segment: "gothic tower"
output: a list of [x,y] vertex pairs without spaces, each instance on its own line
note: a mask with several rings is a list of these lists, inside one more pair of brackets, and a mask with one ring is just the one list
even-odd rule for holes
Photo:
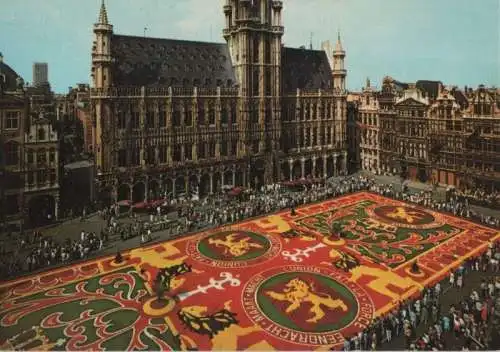
[[274,0],[227,0],[224,9],[226,25],[223,31],[224,37],[228,44],[237,79],[240,86],[240,95],[251,97],[280,95],[281,40],[284,30],[281,21],[282,2]]
[[246,127],[242,133],[238,152],[239,156],[262,157],[261,161],[264,165],[252,165],[253,169],[259,170],[265,174],[263,182],[267,182],[276,177],[275,156],[280,146],[281,130],[281,53],[282,43],[281,39],[284,31],[281,20],[282,1],[272,0],[227,0],[224,9],[226,23],[223,34],[230,50],[232,62],[239,87],[240,103],[239,124]]
[[[332,72],[335,104],[335,118],[336,122],[335,133],[335,141],[341,145],[347,145],[347,133],[346,129],[347,123],[347,102],[346,81],[347,71],[344,66],[344,61],[346,53],[342,46],[340,32],[339,32],[336,44],[333,53],[333,68]],[[341,169],[346,171],[347,159],[347,154],[345,150],[341,154]]]
[[[111,52],[111,40],[113,32],[113,26],[109,23],[104,0],[102,0],[98,20],[94,25],[94,40],[92,48],[92,76],[93,88],[105,90],[110,87],[111,79],[111,65],[112,61]],[[110,150],[104,150],[104,145],[108,140],[110,130],[112,123],[109,109],[105,105],[104,100],[100,99],[96,99],[96,101],[93,105],[94,111],[92,112],[93,132],[93,151],[95,154],[96,165],[99,172],[104,171],[110,164]],[[103,141],[102,145],[97,141]]]
[[333,82],[334,88],[342,91],[345,90],[345,86],[346,76],[347,72],[344,67],[344,61],[346,54],[342,46],[340,35],[339,31],[337,42],[335,48],[333,52]]
[[93,88],[102,88],[109,87],[111,80],[110,73],[111,60],[111,37],[113,33],[113,26],[109,23],[104,0],[102,0],[101,6],[97,23],[94,24],[94,40],[92,50],[92,72]]

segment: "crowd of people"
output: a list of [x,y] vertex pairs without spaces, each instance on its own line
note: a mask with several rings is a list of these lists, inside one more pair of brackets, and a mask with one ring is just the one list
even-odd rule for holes
[[454,190],[457,196],[466,200],[472,204],[475,204],[492,208],[499,209],[500,207],[500,192],[496,191],[487,191],[483,189],[478,189],[471,190],[469,189],[459,190]]
[[[381,350],[395,338],[403,337],[404,341],[404,349],[409,350],[490,350],[499,348],[498,341],[494,340],[495,327],[492,323],[498,308],[497,302],[500,298],[500,281],[498,261],[500,257],[500,243],[491,243],[487,251],[477,257],[471,258],[464,263],[455,271],[451,272],[447,278],[431,287],[426,288],[414,299],[401,302],[398,308],[381,317],[375,319],[370,327],[345,340],[343,350]],[[451,289],[450,295],[463,298],[447,306],[443,297]],[[478,275],[482,277],[480,284],[475,286],[467,285],[467,279],[473,275]],[[418,330],[424,331],[418,335]]]
[[455,216],[466,218],[493,227],[500,228],[500,218],[496,218],[491,216],[486,216],[471,209],[469,199],[461,196],[457,193],[453,191],[447,193],[447,199],[442,201],[437,201],[432,199],[432,192],[426,191],[422,191],[412,194],[404,193],[402,197],[404,201],[411,202],[443,212],[451,213]]
[[281,184],[275,184],[264,186],[259,189],[246,193],[241,197],[229,197],[222,193],[199,200],[185,201],[172,200],[164,205],[171,209],[174,205],[178,211],[178,216],[174,221],[159,207],[152,210],[148,220],[143,220],[134,212],[129,212],[133,223],[123,221],[118,204],[99,210],[99,215],[105,220],[106,224],[100,234],[89,233],[77,240],[68,240],[61,243],[56,239],[38,234],[30,235],[26,233],[20,236],[19,245],[13,257],[11,252],[7,252],[5,244],[0,251],[0,272],[4,277],[17,275],[23,271],[37,269],[50,265],[85,258],[103,248],[110,238],[119,238],[123,241],[138,236],[143,244],[152,241],[152,232],[163,231],[166,239],[179,236],[192,231],[229,224],[248,218],[288,208],[294,208],[301,205],[362,190],[368,190],[385,196],[416,203],[494,226],[500,227],[500,220],[476,214],[471,210],[467,198],[455,194],[445,202],[437,202],[425,192],[411,194],[408,190],[396,191],[392,184],[377,184],[373,178],[359,175],[352,175],[328,180],[323,182],[304,185],[302,189],[291,191]]
[[32,233],[26,232],[21,235],[18,247],[14,249],[14,252],[7,253],[5,246],[2,246],[2,254],[0,257],[0,277],[4,278],[17,275],[27,271],[28,272],[41,269],[49,266],[88,258],[92,253],[102,249],[107,237],[103,234],[99,236],[92,232],[88,232],[82,231],[80,239],[76,240],[72,240],[68,238],[64,241],[59,241],[50,236],[43,236],[41,232],[37,231]]
[[[20,234],[16,248],[9,252],[4,245],[0,250],[0,277],[5,278],[41,269],[53,265],[84,259],[101,250],[113,240],[126,240],[138,236],[142,244],[152,240],[152,232],[163,231],[162,236],[173,237],[204,228],[219,226],[279,210],[290,208],[362,190],[366,190],[389,197],[417,204],[500,228],[500,219],[477,214],[470,208],[471,198],[457,191],[448,192],[446,200],[436,201],[428,191],[413,193],[406,189],[397,192],[392,184],[377,184],[373,178],[358,175],[331,179],[321,183],[313,183],[293,192],[281,184],[272,184],[247,193],[240,197],[230,197],[220,194],[200,200],[180,202],[173,200],[165,204],[168,209],[178,209],[177,219],[172,220],[161,207],[153,209],[147,220],[143,220],[131,211],[128,217],[122,218],[118,204],[101,210],[97,214],[106,222],[100,234],[82,231],[78,239],[61,241],[38,232]],[[426,350],[467,349],[484,350],[499,347],[492,344],[492,320],[495,314],[495,303],[500,300],[500,243],[492,244],[484,253],[463,263],[461,267],[450,273],[446,280],[424,289],[419,296],[399,303],[398,308],[374,320],[370,327],[345,339],[344,350],[373,350],[382,349],[395,338],[403,339],[406,350]],[[442,297],[450,290],[462,299],[448,306]],[[481,275],[482,281],[475,287],[468,285],[468,279],[473,275]],[[488,197],[475,192],[474,196]]]

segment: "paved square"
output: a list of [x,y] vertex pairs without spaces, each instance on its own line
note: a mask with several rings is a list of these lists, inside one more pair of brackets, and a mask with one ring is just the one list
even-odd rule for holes
[[[500,232],[460,219],[369,193],[362,192],[299,208],[294,216],[286,211],[165,243],[134,249],[124,253],[124,263],[116,264],[111,256],[0,284],[0,349],[133,350],[177,350],[184,349],[217,350],[283,350],[324,349],[342,344],[344,336],[350,336],[369,325],[373,318],[393,308],[400,300],[416,294],[425,286],[438,280],[468,257],[484,250],[490,241],[500,240]],[[179,301],[168,300],[158,301],[152,287],[158,270],[184,264],[191,266],[191,271],[173,278],[171,294],[178,295]],[[344,233],[340,237],[331,234],[335,223],[341,223]],[[416,259],[421,271],[415,274],[409,269]]]

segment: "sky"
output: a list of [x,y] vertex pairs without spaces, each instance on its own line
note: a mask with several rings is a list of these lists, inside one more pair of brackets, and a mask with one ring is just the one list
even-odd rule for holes
[[[349,90],[359,90],[369,77],[373,85],[380,86],[383,77],[388,75],[400,81],[413,82],[423,79],[441,81],[446,84],[462,87],[479,85],[500,86],[500,0],[283,0],[284,42],[286,46],[297,47],[310,44],[312,36],[313,48],[319,49],[322,41],[330,40],[334,44],[339,29],[346,52],[347,84]],[[0,49],[6,62],[28,82],[32,81],[32,62],[45,62],[49,63],[49,80],[54,90],[59,93],[66,92],[69,86],[90,82],[90,54],[92,42],[92,26],[97,20],[101,0],[0,0]],[[222,29],[224,25],[223,0],[106,0],[109,20],[114,26],[115,33],[142,36],[147,26],[147,36],[191,40],[223,42]]]

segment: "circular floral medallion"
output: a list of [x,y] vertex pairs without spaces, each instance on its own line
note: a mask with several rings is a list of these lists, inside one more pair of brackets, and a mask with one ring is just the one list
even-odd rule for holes
[[274,268],[258,274],[248,281],[243,291],[243,305],[249,318],[268,333],[280,339],[299,344],[310,345],[334,345],[343,341],[342,332],[350,326],[355,323],[362,327],[369,325],[374,313],[373,303],[364,290],[355,283],[333,271],[322,267],[294,266],[287,266]]
[[228,231],[218,232],[207,235],[198,240],[190,241],[187,247],[188,254],[194,259],[200,262],[214,266],[225,267],[242,267],[251,265],[255,265],[276,256],[281,251],[281,243],[278,238],[247,231],[229,230]]
[[376,205],[371,207],[365,208],[369,216],[379,219],[384,223],[394,226],[415,229],[426,229],[435,228],[443,225],[439,218],[435,215],[422,209],[405,205],[386,205],[380,206]]

